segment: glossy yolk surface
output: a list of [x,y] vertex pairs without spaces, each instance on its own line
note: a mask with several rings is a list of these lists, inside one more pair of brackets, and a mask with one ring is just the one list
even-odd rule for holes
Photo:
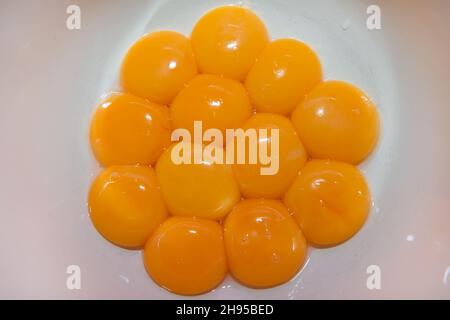
[[157,229],[145,246],[144,255],[144,262],[148,273],[159,285],[177,294],[192,295],[200,294],[214,289],[225,277],[227,270],[222,228],[217,222],[207,220],[184,217],[172,217],[167,220]]
[[225,129],[240,127],[251,116],[252,110],[248,96],[243,85],[239,82],[213,75],[199,75],[192,80],[178,95],[173,102],[170,108],[170,112],[174,128],[186,128],[193,132],[193,124],[195,120],[201,120],[203,129],[216,128],[220,130],[225,134]]
[[308,241],[317,246],[330,246],[338,244],[350,238],[361,228],[367,217],[370,207],[370,194],[365,179],[356,167],[349,164],[326,160],[312,160],[305,165],[300,174],[288,191],[285,197],[285,203],[294,215]]
[[234,178],[231,165],[214,163],[205,160],[198,164],[194,164],[192,155],[191,157],[191,164],[177,164],[172,159],[172,151],[176,154],[183,154],[187,152],[193,155],[196,149],[195,144],[184,142],[179,142],[164,152],[158,161],[156,167],[156,171],[166,203],[171,214],[183,216],[192,216],[213,219],[220,219],[226,215],[240,198],[239,188]]
[[184,36],[178,33],[170,31],[161,31],[146,35],[137,41],[128,51],[123,62],[121,72],[121,82],[125,91],[147,99],[153,102],[161,104],[169,104],[178,92],[182,89],[185,84],[197,74],[197,69],[196,64],[189,40]]
[[350,84],[340,81],[326,81],[315,88],[295,110],[292,116],[292,120],[309,154],[314,158],[329,159],[358,164],[368,156],[375,146],[378,138],[379,130],[379,117],[375,106],[371,101],[362,91]]
[[[295,178],[307,159],[307,154],[290,120],[280,115],[260,113],[253,116],[243,126],[243,130],[252,129],[257,129],[257,151],[250,149],[250,144],[246,142],[246,164],[234,164],[233,169],[243,195],[248,198],[281,198],[284,193]],[[278,173],[271,175],[261,175],[261,168],[266,168],[270,166],[266,164],[262,164],[259,157],[256,164],[251,164],[249,160],[250,152],[260,152],[260,150],[271,150],[272,136],[270,129],[279,129],[278,150],[278,154],[270,155],[273,161],[279,160]],[[267,133],[267,137],[260,133],[259,129],[269,129]],[[239,144],[235,138],[235,149]]]
[[313,89],[322,79],[322,74],[320,61],[315,52],[302,42],[292,39],[280,39],[270,43],[259,57],[247,76],[245,84],[253,104],[256,108],[257,112],[271,112],[285,115],[289,115],[311,89]]
[[169,112],[167,107],[155,104],[127,93],[117,93],[110,96],[100,103],[91,121],[90,138],[91,145],[96,158],[103,166],[116,165],[149,164],[155,163],[162,151],[170,145],[170,136],[171,132],[170,123]]
[[268,43],[268,36],[267,31],[263,23],[254,13],[247,9],[236,6],[223,6],[215,9],[209,12],[200,19],[194,27],[191,38],[193,47],[200,71],[204,73],[222,75],[242,82],[255,61],[256,58]]
[[[370,210],[371,196],[365,178],[355,166],[366,158],[375,148],[379,133],[379,118],[376,107],[365,93],[351,84],[340,81],[323,81],[322,68],[318,56],[308,45],[293,39],[281,39],[270,42],[265,25],[253,12],[240,6],[223,6],[208,12],[195,25],[190,39],[177,32],[161,31],[145,35],[133,44],[123,60],[120,76],[123,93],[113,93],[99,104],[91,121],[90,141],[95,157],[105,169],[96,177],[89,190],[88,205],[92,224],[105,239],[123,248],[142,249],[145,267],[150,277],[162,287],[176,294],[191,295],[206,293],[219,285],[229,271],[240,283],[253,288],[267,288],[287,282],[298,273],[306,259],[308,243],[317,247],[328,247],[342,243],[357,233],[364,223]],[[215,129],[203,136],[203,145],[194,143],[179,131],[182,142],[171,143],[172,129],[187,128],[194,139],[194,121],[202,121],[202,130]],[[229,159],[226,129],[242,129],[233,142],[234,164],[227,164]],[[214,156],[204,158],[206,150],[212,146],[215,141],[215,155],[223,155],[226,164],[214,162]],[[221,131],[224,140],[219,143],[214,139]],[[243,151],[246,164],[239,163]],[[180,163],[180,159],[188,160],[190,164]],[[267,159],[261,159],[268,152]]]
[[92,184],[88,201],[90,216],[95,228],[108,240],[117,245],[128,248],[138,248],[143,247],[151,233],[167,218],[167,212],[154,171],[150,167],[128,166],[112,166],[100,173]]
[[227,256],[230,270],[234,277],[245,285],[258,288],[274,286],[286,282],[296,274],[304,263],[307,247],[306,241],[300,229],[281,201],[271,200],[251,199],[240,202],[228,216],[225,222],[224,233]]

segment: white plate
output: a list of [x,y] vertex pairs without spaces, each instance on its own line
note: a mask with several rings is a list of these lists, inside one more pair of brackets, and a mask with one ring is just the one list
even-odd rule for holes
[[[285,285],[265,290],[252,290],[239,285],[229,277],[218,289],[200,298],[262,298],[293,299],[320,298],[450,298],[450,72],[450,37],[450,1],[376,1],[381,9],[381,30],[368,30],[366,25],[368,1],[276,1],[264,0],[242,1],[161,0],[147,1],[76,1],[81,9],[81,30],[67,30],[66,25],[66,9],[70,1],[2,1],[0,5],[0,169],[0,298],[178,298],[155,285],[146,275],[139,252],[119,249],[102,239],[91,225],[86,208],[86,197],[90,182],[97,167],[91,156],[87,137],[90,115],[101,94],[117,87],[117,75],[121,60],[128,47],[143,33],[159,29],[171,29],[189,34],[196,20],[208,9],[226,3],[238,3],[250,7],[264,19],[272,37],[296,37],[310,44],[320,54],[326,77],[351,81],[365,90],[378,105],[382,120],[382,136],[377,151],[362,167],[368,178],[374,198],[374,206],[368,222],[356,236],[341,246],[323,250],[311,250],[308,263],[297,277]],[[67,269],[71,264],[81,267],[81,290],[70,290],[66,287]],[[381,290],[368,290],[366,268],[375,264],[381,269]]]

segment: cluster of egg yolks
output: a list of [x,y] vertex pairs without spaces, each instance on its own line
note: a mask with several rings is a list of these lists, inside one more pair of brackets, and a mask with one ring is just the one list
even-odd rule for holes
[[307,240],[311,243],[318,246],[330,246],[339,244],[353,236],[362,226],[366,219],[370,208],[370,193],[364,177],[357,168],[350,164],[328,160],[311,160],[302,169],[300,173],[286,194],[284,200],[286,205],[293,213],[294,217],[299,224]]
[[[211,219],[218,220],[224,217],[240,199],[240,194],[238,185],[234,178],[231,165],[225,164],[215,163],[202,158],[201,163],[194,163],[196,150],[202,150],[204,146],[188,142],[179,142],[164,152],[159,159],[156,166],[156,173],[161,186],[161,189],[169,210],[173,215],[186,216],[192,216]],[[176,163],[173,157],[183,156],[185,152],[190,154],[189,164],[185,163]],[[225,152],[219,145],[216,149],[221,149],[224,154]]]
[[[176,32],[162,31],[146,35],[137,41],[128,51],[122,65],[120,78],[124,93],[114,93],[100,103],[92,119],[90,134],[92,149],[98,161],[106,168],[93,182],[89,195],[89,210],[94,226],[108,240],[119,246],[127,248],[144,248],[144,264],[149,274],[158,284],[174,293],[192,295],[206,292],[214,288],[223,280],[228,268],[236,279],[247,286],[258,288],[271,287],[287,281],[303,266],[308,242],[319,247],[336,245],[350,238],[361,228],[369,212],[370,194],[364,178],[354,165],[362,161],[373,149],[378,138],[378,116],[375,106],[365,94],[352,85],[338,81],[323,81],[320,61],[314,51],[305,44],[293,39],[281,39],[270,42],[263,22],[252,11],[236,6],[226,6],[212,10],[202,17],[195,26],[190,39]],[[185,128],[193,134],[193,123],[196,119],[202,122],[202,129],[216,129],[226,135],[226,129],[240,129],[244,139],[244,150],[238,150],[240,137],[233,138],[234,164],[221,164],[205,156],[204,151],[211,145],[198,145],[185,140],[171,145],[171,128]],[[214,152],[228,156],[226,140],[219,144],[214,140]],[[279,129],[278,154],[271,154],[275,133],[270,129]],[[247,137],[247,129],[256,129],[256,151]],[[238,155],[244,151],[246,164],[240,164]],[[263,161],[260,156],[267,152],[269,156]],[[276,166],[274,174],[266,173]],[[179,163],[187,159],[193,164]],[[256,156],[256,164],[249,161]],[[195,163],[200,152],[200,163]]]
[[276,200],[248,199],[237,204],[225,220],[224,229],[225,244],[230,272],[240,282],[251,287],[261,288],[274,286],[286,282],[297,273],[304,262],[307,249],[307,243],[300,229],[282,202]]
[[353,164],[358,164],[370,154],[377,142],[379,130],[379,120],[376,107],[364,93],[353,85],[340,81],[326,81],[317,86],[308,94],[306,98],[295,110],[292,115],[292,120],[310,156],[321,159],[329,159],[346,162]]
[[90,138],[91,145],[96,158],[104,166],[115,165],[154,164],[164,149],[170,145],[171,126],[170,123],[169,111],[167,107],[150,102],[143,99],[127,93],[117,93],[111,95],[99,104],[91,121]]
[[[233,169],[241,191],[244,197],[249,198],[281,198],[287,189],[295,178],[307,159],[307,154],[292,124],[288,118],[280,115],[264,113],[257,113],[250,118],[243,126],[243,130],[252,129],[256,129],[257,139],[257,153],[252,154],[257,157],[256,165],[250,162],[250,151],[255,151],[249,142],[245,144],[245,150],[246,164],[237,164],[238,160],[234,161]],[[261,169],[270,167],[270,164],[261,163],[260,150],[267,150],[272,161],[278,161],[278,171],[274,174],[262,174]],[[272,142],[272,133],[271,129],[278,129],[278,154],[270,154]],[[237,156],[239,143],[235,137],[234,142]],[[267,135],[262,134],[261,129],[267,129]]]
[[321,82],[322,78],[321,64],[315,52],[302,42],[292,39],[280,39],[270,43],[258,58],[248,74],[245,83],[252,102],[258,112],[270,112],[285,115],[289,115],[311,89]]
[[127,248],[141,248],[155,229],[166,219],[168,215],[159,186],[154,170],[150,167],[128,166],[110,166],[97,176],[91,187],[88,200],[91,219],[95,227],[106,239],[119,246]]
[[227,270],[227,266],[222,227],[217,222],[209,220],[189,217],[171,217],[164,222],[151,236],[144,249],[144,264],[149,275],[160,285],[168,290],[179,294],[190,295],[203,293],[214,289],[225,277]]
[[198,65],[199,69],[202,73],[216,74],[240,81],[244,80],[248,72],[254,63],[256,58],[269,42],[268,34],[265,26],[258,16],[249,10],[238,6],[223,6],[215,9],[207,13],[198,21],[193,30],[191,37],[192,45]]
[[207,129],[214,128],[220,130],[225,137],[226,129],[238,128],[252,115],[252,108],[246,91],[244,87],[240,82],[214,75],[208,75],[204,74],[197,76],[179,93],[170,106],[170,112],[173,128],[187,128],[193,135],[193,127],[194,121],[202,121],[202,129]]
[[121,72],[121,83],[125,91],[147,99],[153,102],[163,104],[169,104],[183,86],[197,74],[197,67],[190,43],[189,39],[178,33],[170,31],[161,31],[146,35],[136,42],[128,51],[123,62]]

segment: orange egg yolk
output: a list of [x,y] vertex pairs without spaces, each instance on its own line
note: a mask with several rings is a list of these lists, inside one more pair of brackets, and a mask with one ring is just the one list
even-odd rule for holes
[[371,101],[362,91],[350,84],[340,81],[326,81],[315,88],[295,110],[292,115],[292,120],[308,152],[313,158],[328,159],[357,164],[366,158],[375,147],[379,133],[379,117],[375,106]]
[[224,247],[222,227],[216,222],[208,220],[185,217],[173,217],[166,220],[154,233],[145,246],[144,255],[144,263],[148,273],[159,285],[177,294],[190,295],[200,294],[214,289],[225,277],[227,270],[226,256]]
[[326,160],[312,160],[305,165],[285,196],[285,203],[292,212],[308,241],[317,246],[330,246],[338,244],[350,238],[361,228],[367,217],[370,207],[371,199],[368,187],[363,176],[356,167],[345,163]]
[[[250,163],[250,152],[256,153],[254,149],[250,149],[250,143],[246,143],[246,164],[236,164],[233,166],[234,172],[242,193],[246,198],[281,198],[297,175],[298,171],[302,168],[307,159],[307,154],[290,120],[283,116],[274,114],[258,113],[250,118],[243,126],[243,130],[252,129],[257,130],[257,150],[258,154],[261,149],[270,151],[273,137],[270,129],[278,129],[278,145],[277,154],[270,154],[271,161],[278,161],[278,171],[274,174],[262,174],[261,168],[269,166],[261,163],[259,156],[256,164]],[[269,129],[266,136],[261,134],[260,129]],[[239,145],[236,138],[235,146]]]
[[149,167],[129,166],[113,166],[106,169],[98,175],[91,187],[88,201],[90,216],[95,227],[106,239],[119,246],[127,248],[139,248],[143,247],[149,236],[167,217],[167,213],[154,170]]
[[246,91],[244,87],[240,82],[213,75],[199,75],[192,80],[178,95],[173,102],[170,108],[170,112],[174,128],[184,128],[189,129],[193,135],[193,124],[195,120],[202,121],[203,129],[216,128],[222,131],[225,136],[225,129],[240,127],[251,116],[252,108]]
[[268,43],[268,36],[267,31],[262,21],[254,13],[247,9],[236,6],[224,6],[215,9],[209,12],[198,21],[193,30],[191,38],[194,52],[201,72],[205,73],[221,75],[240,81],[244,80],[248,72],[254,63],[256,58]]
[[297,273],[304,262],[307,249],[306,241],[300,229],[281,201],[273,200],[251,199],[240,202],[226,218],[224,229],[225,244],[230,272],[239,281],[247,286],[259,288],[274,286],[286,282]]
[[321,82],[322,78],[321,64],[315,52],[302,42],[292,39],[280,39],[270,43],[262,53],[250,71],[246,79],[245,84],[253,104],[256,108],[257,112],[271,112],[284,115],[289,115],[305,96],[314,87]]
[[[164,152],[158,161],[156,167],[156,171],[166,203],[171,214],[183,216],[190,216],[213,219],[220,219],[224,217],[240,199],[240,195],[238,186],[233,175],[231,165],[214,163],[209,161],[204,160],[198,164],[194,163],[192,158],[196,150],[196,144],[184,142],[179,142]],[[178,163],[172,159],[172,151],[175,154],[183,154],[187,152],[191,154],[191,164]],[[200,144],[197,147],[202,148]]]
[[121,72],[121,82],[124,90],[159,104],[169,104],[178,92],[182,89],[185,84],[197,74],[197,68],[194,56],[191,48],[190,41],[184,36],[178,33],[170,31],[161,31],[146,35],[137,41],[128,51],[123,62]]
[[99,104],[95,112],[91,122],[90,135],[90,141],[94,154],[97,159],[103,166],[116,165],[154,164],[164,149],[170,145],[170,136],[171,132],[169,112],[167,107],[155,104],[127,93],[116,93],[111,95]]

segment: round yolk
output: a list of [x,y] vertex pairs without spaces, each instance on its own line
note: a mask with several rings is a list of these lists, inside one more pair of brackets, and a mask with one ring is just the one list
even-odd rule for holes
[[[240,199],[240,195],[238,186],[234,178],[231,165],[216,163],[207,159],[202,159],[197,163],[194,162],[194,154],[198,154],[202,157],[202,145],[185,142],[179,142],[164,152],[158,161],[156,167],[156,171],[166,203],[171,214],[183,216],[193,216],[202,218],[219,219],[225,216]],[[183,163],[178,162],[183,156],[187,160]],[[224,154],[222,147],[217,147],[217,150],[221,149]]]
[[247,286],[259,288],[274,286],[286,282],[296,274],[304,263],[307,247],[306,241],[300,229],[288,212],[286,208],[280,201],[272,200],[251,199],[240,202],[229,215],[225,221],[224,232],[225,244],[230,271],[236,279]]
[[326,81],[315,88],[295,110],[292,115],[292,120],[308,152],[313,158],[328,159],[347,162],[356,165],[366,158],[375,147],[379,132],[379,117],[375,106],[371,101],[362,91],[350,84],[340,81]]
[[207,220],[185,217],[172,217],[165,221],[154,233],[145,246],[144,253],[144,261],[147,272],[159,285],[174,293],[186,295],[194,295],[204,293],[213,289],[222,281],[226,274],[227,267],[222,228],[217,222]]
[[267,31],[262,21],[254,13],[247,9],[236,6],[224,6],[215,9],[209,12],[198,21],[193,30],[191,38],[193,49],[201,72],[226,76],[226,77],[240,81],[244,80],[248,72],[254,63],[257,57],[268,43],[268,36]]
[[[307,154],[290,120],[280,115],[260,113],[253,116],[247,121],[243,127],[244,130],[256,130],[257,143],[257,150],[249,142],[245,143],[245,164],[235,164],[233,167],[235,175],[243,195],[248,198],[281,198],[292,182],[295,178],[307,159]],[[234,138],[236,153],[241,149],[238,139]],[[261,158],[261,153],[269,155],[268,159]],[[252,157],[258,161],[251,160]],[[271,131],[276,128],[278,131]],[[238,158],[234,163],[238,163]]]
[[91,186],[88,202],[91,219],[96,229],[108,240],[117,245],[128,248],[139,248],[143,247],[149,236],[167,217],[167,213],[161,192],[154,171],[150,167],[128,166],[112,166],[100,173]]
[[170,136],[171,132],[169,112],[167,107],[155,104],[127,93],[117,93],[110,96],[100,103],[92,119],[90,133],[90,140],[92,148],[96,158],[104,166],[115,165],[154,164],[164,149],[170,145]]
[[239,82],[213,75],[199,75],[192,80],[177,96],[170,107],[170,112],[174,128],[184,128],[189,129],[193,134],[193,124],[195,120],[202,121],[203,129],[217,128],[225,135],[226,128],[235,128],[240,126],[251,116],[252,108],[244,86]]
[[312,160],[305,165],[285,196],[285,203],[293,213],[308,241],[317,246],[330,246],[338,244],[350,238],[361,228],[367,217],[370,207],[370,194],[365,179],[356,167],[349,164],[327,160]]
[[128,51],[122,65],[121,74],[121,82],[125,91],[129,92],[141,97],[146,98],[153,102],[163,104],[169,104],[178,92],[182,89],[185,84],[197,74],[197,69],[196,64],[189,40],[184,36],[178,33],[170,31],[161,31],[146,35],[137,41]]
[[256,108],[257,112],[271,112],[285,115],[289,115],[311,89],[321,82],[322,78],[321,64],[315,52],[302,42],[292,39],[282,39],[271,42],[261,54],[247,76],[245,84],[253,104]]

